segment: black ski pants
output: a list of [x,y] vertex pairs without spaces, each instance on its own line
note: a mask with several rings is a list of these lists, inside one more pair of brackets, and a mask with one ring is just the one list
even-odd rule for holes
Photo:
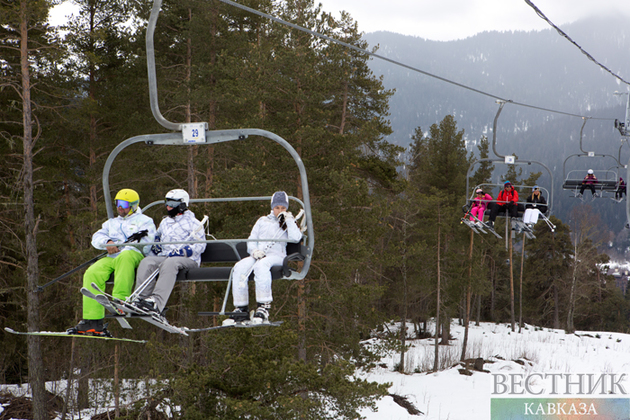
[[499,213],[508,213],[510,217],[518,217],[518,213],[519,207],[518,205],[513,203],[501,204],[495,203],[497,202],[493,202],[489,204],[490,210],[489,220],[494,222],[496,218]]

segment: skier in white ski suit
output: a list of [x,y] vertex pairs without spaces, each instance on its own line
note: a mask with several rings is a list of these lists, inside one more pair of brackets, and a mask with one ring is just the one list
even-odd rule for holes
[[272,299],[272,280],[270,270],[272,266],[281,266],[286,255],[286,242],[257,241],[261,239],[286,239],[290,242],[299,242],[302,234],[293,217],[287,210],[289,206],[288,195],[283,191],[274,192],[271,202],[271,213],[258,219],[254,226],[248,239],[248,252],[250,256],[243,259],[234,266],[232,279],[233,299],[236,314],[225,320],[222,325],[229,325],[249,319],[249,304],[248,281],[249,274],[253,271],[255,281],[256,299],[258,306],[252,322],[257,323],[268,321]]
[[[178,272],[182,269],[199,267],[201,260],[201,254],[205,251],[206,243],[197,243],[195,244],[176,244],[154,245],[151,249],[151,253],[141,261],[137,271],[136,280],[136,290],[140,287],[149,276],[159,268],[159,275],[145,287],[134,302],[137,306],[160,315],[164,309],[175,284]],[[165,203],[168,214],[159,225],[156,237],[157,242],[170,242],[204,240],[205,236],[202,225],[196,218],[194,213],[188,209],[189,201],[189,194],[184,189],[176,189],[168,192],[165,197]]]

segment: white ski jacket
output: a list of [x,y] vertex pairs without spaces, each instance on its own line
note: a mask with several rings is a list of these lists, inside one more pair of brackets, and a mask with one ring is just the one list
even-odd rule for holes
[[[287,239],[291,242],[297,243],[302,237],[302,233],[293,218],[287,219],[287,229],[285,232],[279,225],[279,219],[273,215],[273,210],[269,215],[259,218],[252,230],[248,240],[269,239]],[[251,254],[256,249],[264,251],[266,255],[278,255],[284,258],[286,255],[286,242],[248,241],[248,253]]]
[[[194,213],[187,209],[183,214],[178,215],[174,218],[170,217],[165,217],[161,222],[157,231],[157,236],[160,242],[173,242],[182,241],[205,240],[205,233],[203,229],[203,225],[197,220]],[[191,258],[199,265],[201,261],[201,254],[205,251],[206,243],[198,243],[196,244],[188,244],[193,251]],[[171,251],[178,250],[187,244],[167,244],[162,246],[162,251],[156,256],[167,256]],[[155,255],[152,251],[150,255]]]
[[[156,231],[155,224],[151,218],[143,214],[139,207],[134,213],[124,218],[120,216],[110,219],[102,224],[102,228],[93,234],[91,243],[94,248],[102,250],[106,249],[106,243],[110,240],[116,243],[120,243],[124,242],[133,234],[146,229],[149,233],[139,241],[140,243],[147,242],[153,242]],[[130,246],[121,247],[120,252],[113,254],[107,256],[114,259],[121,252],[125,250],[133,250],[139,253],[143,253],[138,248]],[[148,246],[144,246],[144,255],[148,254],[150,247]]]

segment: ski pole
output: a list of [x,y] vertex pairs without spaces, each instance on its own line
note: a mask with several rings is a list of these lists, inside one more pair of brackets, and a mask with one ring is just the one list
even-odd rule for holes
[[[37,285],[36,291],[40,292],[51,285],[63,279],[84,268],[94,263],[104,257],[108,255],[108,252],[105,252],[73,269],[68,272],[45,284],[41,286]],[[123,243],[129,243],[133,241],[138,241],[148,234],[148,230],[144,230],[133,234]]]

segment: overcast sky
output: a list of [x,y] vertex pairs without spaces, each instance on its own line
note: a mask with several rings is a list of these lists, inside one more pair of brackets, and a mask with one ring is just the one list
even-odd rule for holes
[[[502,31],[511,30],[540,30],[550,28],[524,0],[314,0],[322,4],[324,10],[338,17],[342,9],[346,11],[358,22],[360,32],[371,32],[383,30],[435,40],[443,41],[466,38],[480,32],[494,30]],[[621,14],[627,17],[630,24],[630,0],[531,0],[552,22],[559,26],[588,16]],[[51,23],[56,24],[61,22],[65,15],[72,13],[73,6],[67,0],[51,12]]]
[[[347,11],[358,23],[360,32],[371,32],[383,30],[435,40],[443,41],[466,38],[480,32],[494,30],[502,31],[511,30],[537,30],[546,29],[550,27],[524,0],[319,0],[324,10],[338,17],[341,10]],[[588,16],[621,14],[628,17],[630,25],[630,0],[531,0],[552,22],[559,26]]]

